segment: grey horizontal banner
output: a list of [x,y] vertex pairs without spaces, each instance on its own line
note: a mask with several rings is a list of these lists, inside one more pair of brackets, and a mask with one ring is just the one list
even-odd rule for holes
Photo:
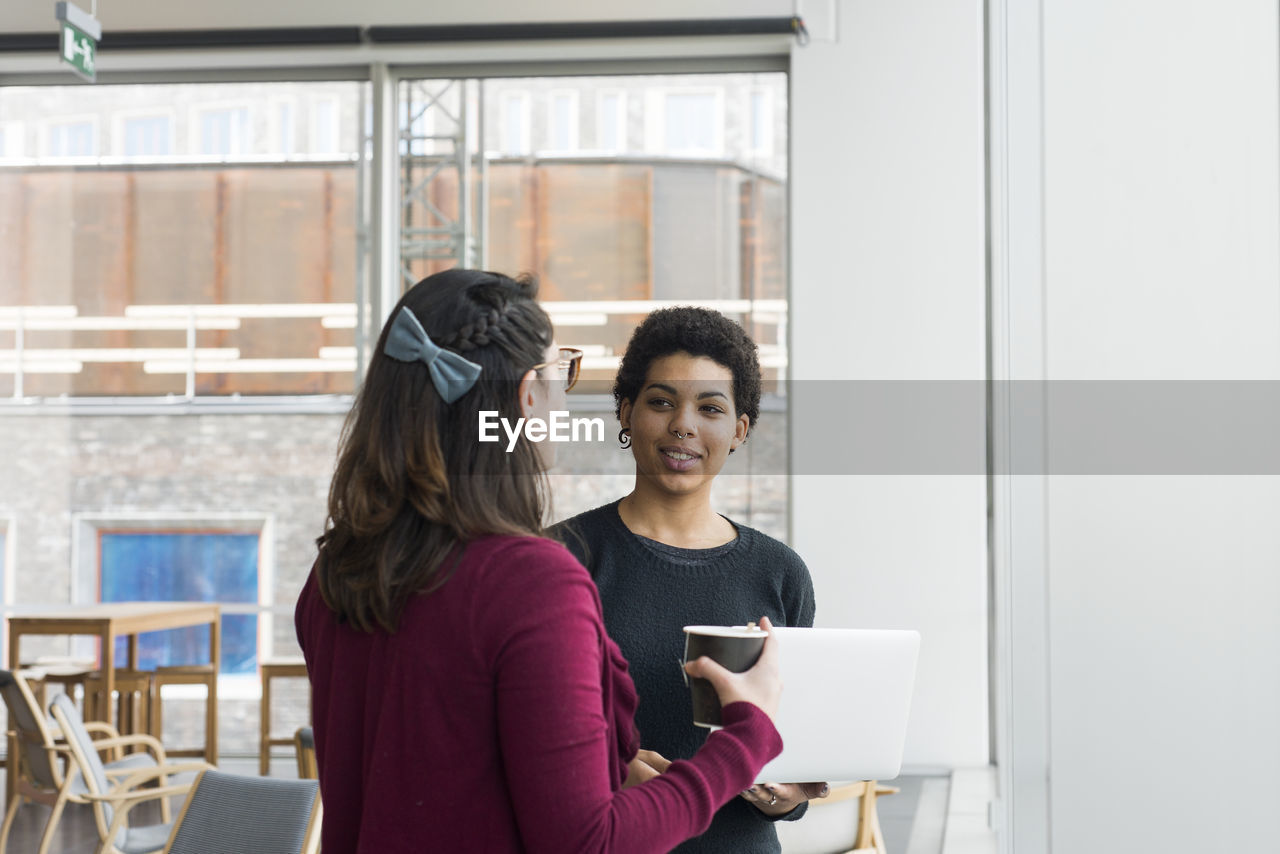
[[[725,465],[724,474],[779,475],[978,475],[1280,475],[1280,381],[1070,381],[989,383],[976,381],[791,381],[767,396],[761,419],[746,445]],[[585,446],[561,446],[559,470],[585,474],[620,470],[612,412],[605,415],[610,456],[596,464]]]

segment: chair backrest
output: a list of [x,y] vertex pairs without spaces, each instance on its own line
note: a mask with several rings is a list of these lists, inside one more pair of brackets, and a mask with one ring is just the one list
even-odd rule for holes
[[315,748],[313,727],[308,726],[297,728],[295,735],[295,747],[298,766],[299,779],[318,779],[318,768]]
[[[110,788],[105,769],[94,743],[86,729],[80,713],[66,694],[58,694],[49,708],[67,743],[74,765],[89,793],[100,795],[108,792]],[[100,837],[105,836],[114,818],[114,810],[107,802],[95,801],[93,805]]]
[[236,775],[210,770],[202,773],[191,790],[165,849],[165,854],[206,854],[212,850],[222,854],[310,854],[318,849],[321,811],[318,782],[313,780],[295,780]]
[[10,728],[16,732],[19,751],[28,776],[35,785],[44,789],[59,789],[62,782],[60,768],[52,759],[51,751],[54,741],[43,712],[23,677],[10,671],[0,670],[0,693],[8,710]]

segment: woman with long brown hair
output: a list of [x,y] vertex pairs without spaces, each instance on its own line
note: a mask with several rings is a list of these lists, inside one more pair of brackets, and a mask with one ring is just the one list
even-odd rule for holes
[[426,278],[407,292],[389,316],[344,429],[318,556],[296,607],[296,624],[312,684],[314,727],[325,816],[321,842],[326,854],[440,851],[664,851],[705,829],[716,809],[752,783],[758,770],[782,748],[771,720],[780,689],[772,642],[751,671],[733,675],[703,658],[686,666],[689,674],[709,678],[721,696],[726,724],[691,760],[674,763],[659,777],[640,783],[635,691],[620,653],[605,631],[596,589],[586,571],[561,545],[542,537],[548,445],[522,436],[513,444],[479,441],[481,413],[509,420],[549,418],[576,377],[575,354],[558,349],[532,283],[480,271],[452,270]]

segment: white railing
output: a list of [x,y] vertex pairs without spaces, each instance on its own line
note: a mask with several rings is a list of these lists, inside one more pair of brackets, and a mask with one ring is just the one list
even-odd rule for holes
[[[197,375],[209,373],[352,373],[358,368],[356,346],[322,346],[315,354],[297,358],[245,358],[238,347],[196,347],[197,332],[209,330],[238,330],[245,319],[317,319],[325,329],[354,329],[358,323],[355,303],[291,303],[281,304],[169,305],[130,305],[118,316],[81,316],[76,306],[0,306],[0,331],[14,332],[13,348],[0,350],[0,374],[14,375],[13,399],[24,398],[23,379],[26,374],[79,374],[87,363],[140,363],[144,374],[185,374],[185,398],[194,398]],[[612,315],[642,315],[659,308],[681,305],[708,307],[730,315],[750,315],[756,322],[777,325],[776,343],[759,345],[761,367],[782,369],[787,365],[785,341],[787,310],[786,300],[718,300],[643,300],[559,301],[542,303],[556,326],[567,331],[558,336],[565,344],[572,344],[572,328],[605,326]],[[31,347],[26,344],[27,332],[138,331],[185,332],[185,347]],[[587,370],[616,370],[621,357],[605,345],[587,345],[582,365]]]

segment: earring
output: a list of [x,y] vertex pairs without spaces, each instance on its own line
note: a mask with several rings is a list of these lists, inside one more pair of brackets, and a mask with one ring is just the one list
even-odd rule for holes
[[622,428],[619,432],[618,439],[621,449],[625,450],[630,447],[631,443],[630,428]]

